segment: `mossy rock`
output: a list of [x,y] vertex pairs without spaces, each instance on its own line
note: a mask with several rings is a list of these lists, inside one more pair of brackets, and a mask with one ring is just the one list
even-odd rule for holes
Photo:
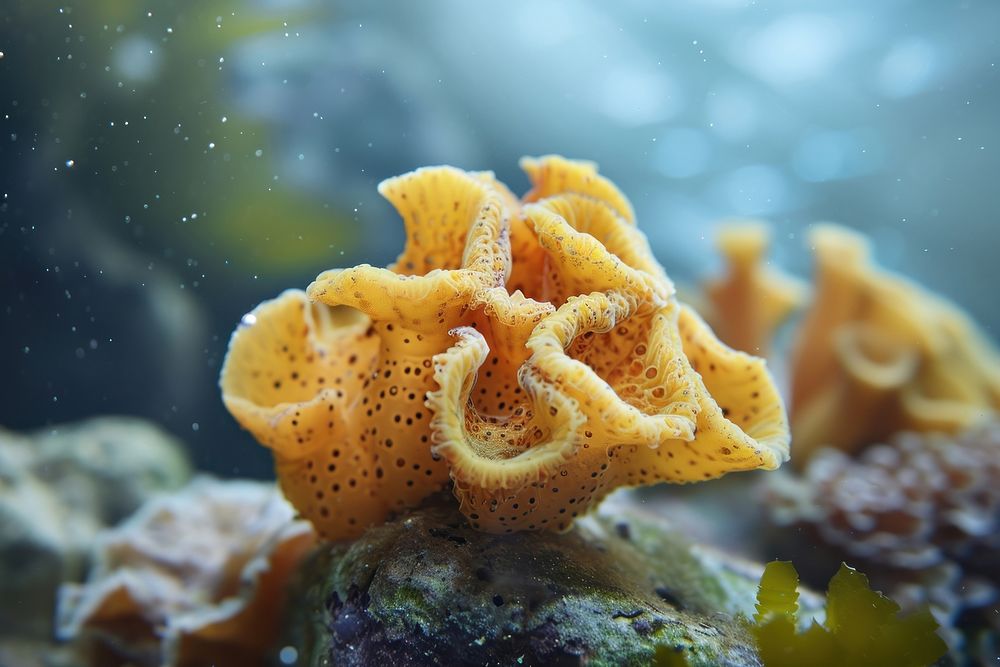
[[[470,529],[449,498],[369,531],[352,544],[324,547],[304,569],[299,601],[295,603],[287,643],[299,649],[299,665],[595,665],[760,665],[745,619],[751,617],[761,567],[730,558],[712,549],[692,543],[663,521],[623,502],[606,503],[599,513],[579,522],[570,533],[493,535]],[[819,602],[807,594],[803,606],[816,606]]]

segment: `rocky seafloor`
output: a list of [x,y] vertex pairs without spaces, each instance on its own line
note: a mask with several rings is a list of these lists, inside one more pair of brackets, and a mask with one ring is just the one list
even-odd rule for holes
[[[537,533],[494,535],[472,530],[449,502],[440,501],[369,531],[352,544],[321,548],[305,566],[299,586],[306,604],[295,606],[288,641],[299,648],[303,664],[316,665],[612,665],[646,665],[682,656],[689,665],[760,665],[746,622],[751,615],[762,567],[691,542],[662,520],[622,501],[611,501],[565,534]],[[800,604],[807,609],[819,609],[819,598],[805,595]]]
[[[420,508],[397,516],[350,542],[319,543],[271,483],[192,477],[181,444],[150,424],[130,419],[104,418],[30,435],[3,434],[0,438],[1,583],[0,664],[5,667],[329,665],[761,665],[758,586],[764,566],[710,545],[655,492],[615,494],[566,533],[491,534],[471,529],[447,492],[430,497]],[[800,587],[797,602],[800,631],[825,618],[823,597]],[[978,664],[952,640],[952,654],[939,664]],[[720,523],[755,523],[742,511],[718,518]]]
[[[689,540],[668,522],[627,501],[613,499],[565,533],[489,534],[470,529],[448,495],[435,496],[420,509],[372,529],[353,543],[317,546],[296,569],[288,567],[290,538],[301,553],[301,531],[279,527],[272,498],[261,511],[218,513],[205,520],[206,497],[229,499],[252,496],[235,488],[249,483],[200,480],[178,491],[190,475],[179,444],[142,422],[109,418],[30,437],[5,435],[0,450],[9,469],[0,498],[6,521],[0,551],[6,593],[0,601],[0,662],[3,666],[296,664],[301,665],[642,664],[741,665],[760,665],[748,624],[762,567]],[[283,582],[292,591],[277,643],[246,642],[254,651],[235,650],[233,628],[254,632],[262,596],[277,610],[284,602]],[[280,552],[284,582],[268,580],[266,572],[275,570],[275,554]],[[805,593],[800,603],[807,612],[821,608],[820,598]],[[40,563],[54,563],[45,577],[33,576]],[[186,561],[179,543],[185,539],[193,546]],[[83,527],[88,531],[79,541],[66,538]],[[33,453],[16,467],[11,461],[26,451]],[[75,532],[52,523],[69,520]],[[192,618],[209,620],[192,630]],[[60,463],[36,463],[42,455]],[[241,534],[249,546],[240,550]]]

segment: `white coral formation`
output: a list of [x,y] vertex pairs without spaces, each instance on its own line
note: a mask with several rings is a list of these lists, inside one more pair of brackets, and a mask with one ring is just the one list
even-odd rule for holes
[[1000,562],[1000,439],[1000,421],[953,436],[905,433],[886,444],[870,447],[854,458],[834,449],[822,449],[809,463],[802,477],[790,485],[775,486],[772,501],[779,524],[812,524],[823,540],[853,555],[899,568],[922,569],[950,560],[971,564],[979,562]]
[[224,482],[201,478],[180,492],[152,500],[120,526],[103,534],[97,542],[94,568],[86,585],[67,584],[61,591],[57,615],[57,635],[63,640],[83,639],[94,665],[114,654],[115,659],[146,665],[242,665],[261,660],[275,640],[284,603],[285,585],[290,573],[315,540],[309,524],[294,520],[294,511],[272,485],[253,482]]
[[52,633],[52,614],[57,588],[62,581],[81,579],[85,572],[88,553],[97,533],[132,513],[153,493],[182,486],[190,477],[190,468],[180,443],[144,421],[120,417],[106,417],[72,425],[61,425],[37,434],[22,435],[0,430],[0,640],[8,637],[48,639]]

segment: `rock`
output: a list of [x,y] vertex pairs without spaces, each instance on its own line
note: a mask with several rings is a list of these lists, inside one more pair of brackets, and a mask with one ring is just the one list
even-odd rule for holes
[[146,422],[130,418],[110,417],[50,429],[35,435],[22,435],[0,430],[0,643],[10,638],[47,640],[51,635],[56,590],[61,582],[80,579],[85,571],[88,552],[97,533],[133,512],[144,500],[156,492],[181,486],[190,477],[190,468],[181,444]]
[[[662,520],[616,499],[606,503],[597,514],[582,520],[567,534],[523,533],[495,536],[470,529],[448,498],[369,531],[354,543],[324,547],[302,570],[302,602],[290,619],[286,643],[298,648],[299,665],[535,665],[625,665],[674,664],[705,665],[760,665],[756,648],[743,620],[752,616],[761,566],[731,558],[708,547],[693,544]],[[822,606],[819,598],[805,591],[800,600],[806,616]]]

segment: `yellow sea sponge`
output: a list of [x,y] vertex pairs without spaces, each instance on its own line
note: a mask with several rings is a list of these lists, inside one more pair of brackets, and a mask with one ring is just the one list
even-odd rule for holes
[[661,304],[674,293],[673,286],[655,261],[643,235],[634,228],[629,226],[604,202],[573,194],[564,194],[524,207],[528,225],[534,233],[546,257],[540,292],[544,299],[558,306],[571,296],[598,291],[606,292],[616,290],[635,295],[642,303]]
[[711,306],[709,320],[721,339],[734,348],[754,354],[767,355],[775,331],[790,314],[804,303],[809,290],[803,282],[767,265],[766,255],[770,242],[770,229],[761,222],[747,221],[726,223],[718,232],[717,245],[726,262],[726,274],[706,282],[705,291]]
[[[390,503],[377,491],[373,444],[368,433],[357,433],[358,414],[373,408],[367,388],[377,367],[380,341],[367,318],[354,311],[310,303],[301,290],[289,290],[274,300],[260,304],[233,335],[221,379],[224,404],[242,425],[273,452],[278,478],[287,497],[301,514],[310,519],[322,535],[353,535],[384,519]],[[439,482],[443,481],[443,471],[439,471]]]
[[522,161],[534,187],[522,203],[489,172],[465,172],[448,167],[425,168],[382,183],[379,189],[401,213],[406,230],[406,247],[388,270],[365,265],[322,273],[305,293],[292,291],[260,306],[233,338],[221,380],[226,407],[273,452],[281,485],[295,506],[329,539],[352,537],[395,510],[411,506],[452,479],[464,512],[476,526],[489,530],[562,529],[617,486],[703,480],[738,470],[776,467],[787,457],[788,431],[781,400],[762,361],[723,346],[694,312],[677,303],[673,286],[634,223],[634,212],[624,195],[591,164],[552,156]]
[[598,173],[597,164],[588,161],[572,160],[556,155],[549,155],[537,158],[522,157],[520,164],[532,183],[532,188],[523,198],[525,202],[533,202],[559,194],[570,193],[577,193],[605,202],[623,219],[630,224],[635,225],[635,215],[632,205],[622,192],[609,180]]
[[709,479],[732,471],[777,467],[787,456],[788,434],[782,403],[762,360],[724,347],[696,314],[674,301],[672,285],[653,258],[643,236],[605,202],[576,194],[561,194],[524,208],[545,253],[543,285],[537,290],[560,308],[535,327],[524,345],[532,354],[518,370],[516,385],[505,384],[499,411],[477,410],[475,395],[485,385],[493,392],[492,376],[479,377],[492,345],[479,329],[458,329],[458,344],[435,359],[435,379],[442,388],[427,397],[434,416],[435,450],[448,460],[462,509],[476,527],[493,531],[564,529],[614,488],[663,481],[683,482]]
[[851,452],[903,430],[957,432],[995,416],[1000,408],[1000,356],[974,323],[957,306],[902,277],[883,270],[873,263],[869,244],[862,235],[835,225],[820,225],[809,236],[816,253],[816,297],[798,333],[792,359],[792,426],[798,463],[804,464],[815,449],[826,444]]
[[[428,397],[428,405],[434,410],[435,448],[449,463],[462,509],[476,527],[493,532],[546,529],[563,530],[615,488],[656,483],[703,481],[734,471],[777,467],[787,457],[788,431],[781,401],[762,360],[724,347],[692,311],[673,302],[642,320],[632,316],[637,303],[617,293],[571,297],[556,313],[537,326],[527,344],[532,353],[517,377],[525,396],[507,416],[479,414],[467,400],[489,345],[475,329],[459,330],[459,344],[435,359],[435,378],[442,388]],[[624,323],[631,323],[640,334],[633,338]],[[698,374],[693,363],[703,368],[705,375]]]
[[431,357],[451,344],[447,330],[460,323],[478,292],[503,284],[510,264],[506,212],[498,192],[480,176],[445,167],[423,169],[382,183],[379,191],[399,209],[407,228],[407,246],[391,270],[364,266],[322,274],[309,288],[309,297],[321,302],[311,305],[303,292],[289,292],[252,313],[253,325],[236,330],[221,378],[225,404],[243,426],[274,451],[278,476],[285,493],[325,538],[353,537],[370,524],[381,522],[390,511],[415,504],[448,482],[447,469],[430,451],[429,412],[422,402],[433,385]]

